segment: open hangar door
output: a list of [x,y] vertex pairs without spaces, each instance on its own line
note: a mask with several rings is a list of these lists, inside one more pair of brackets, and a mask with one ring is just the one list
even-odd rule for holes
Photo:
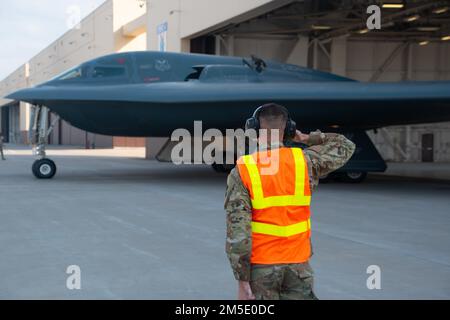
[[[339,0],[335,1],[315,0],[295,1],[283,7],[267,12],[249,20],[236,23],[231,23],[224,27],[191,40],[191,52],[248,57],[254,55],[260,58],[294,64],[333,73],[360,81],[417,81],[450,80],[450,16],[450,1],[420,0],[411,0],[373,1],[369,4],[377,4],[381,9],[381,30],[368,30],[366,21],[371,14],[367,14],[368,2],[355,0]],[[357,151],[355,157],[342,171],[354,173],[350,180],[361,180],[367,171],[384,171],[386,167],[384,160],[393,161],[450,161],[450,150],[446,146],[450,145],[450,123],[428,125],[399,126],[380,129],[375,132],[346,133],[359,141],[364,147]],[[433,142],[433,146],[423,143],[424,137]],[[428,156],[424,157],[423,145],[427,147]]]
[[3,137],[3,141],[6,143],[22,143],[23,136],[20,130],[20,104],[16,100],[12,102],[0,107],[0,133]]
[[51,145],[58,145],[82,147],[88,149],[105,148],[109,148],[113,147],[113,137],[96,134],[84,131],[73,126],[69,123],[57,117],[58,116],[50,112],[48,122],[55,125],[49,137],[48,143]]

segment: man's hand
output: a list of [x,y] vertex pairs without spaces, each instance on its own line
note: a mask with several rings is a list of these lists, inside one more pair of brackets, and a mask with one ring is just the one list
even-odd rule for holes
[[308,140],[309,140],[309,135],[307,134],[303,134],[301,131],[297,130],[296,130],[296,134],[294,138],[293,139],[294,142],[299,143],[307,144]]
[[243,281],[239,281],[238,298],[238,300],[255,300],[255,297],[252,292],[251,287],[249,282]]

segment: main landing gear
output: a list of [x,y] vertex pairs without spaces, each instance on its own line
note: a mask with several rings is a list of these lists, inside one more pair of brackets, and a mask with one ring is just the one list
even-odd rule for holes
[[331,173],[327,175],[320,178],[320,182],[323,183],[327,183],[332,181],[335,180],[347,183],[361,183],[365,180],[367,176],[367,172],[365,171],[344,171],[346,172],[341,172]]
[[51,133],[55,125],[59,119],[57,116],[49,127],[48,125],[49,121],[49,108],[42,106],[32,106],[30,117],[29,140],[33,147],[34,153],[37,157],[37,159],[32,166],[32,171],[35,177],[39,179],[50,179],[54,177],[57,171],[56,164],[51,160],[47,158],[45,148],[47,143],[48,137]]
[[343,175],[343,180],[348,183],[359,183],[363,182],[366,178],[367,176],[367,172],[361,171],[348,171],[350,172],[345,172]]

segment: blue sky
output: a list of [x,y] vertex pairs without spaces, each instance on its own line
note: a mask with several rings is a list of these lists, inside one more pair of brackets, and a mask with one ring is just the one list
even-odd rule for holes
[[87,15],[106,0],[0,0],[0,81],[3,79],[63,34],[69,29],[71,13],[73,17],[73,7],[77,6],[82,18]]

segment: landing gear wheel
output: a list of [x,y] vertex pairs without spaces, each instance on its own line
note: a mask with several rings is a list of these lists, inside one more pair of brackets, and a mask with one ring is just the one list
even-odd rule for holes
[[222,164],[218,164],[214,163],[212,166],[213,170],[219,173],[229,173],[233,168],[233,167],[226,165]]
[[232,165],[222,164],[217,164],[215,163],[211,165],[214,170],[215,171],[219,173],[227,173],[231,172],[231,170],[236,166]]
[[[230,173],[232,169],[236,166],[237,157],[236,154],[223,152],[222,159],[224,159],[220,162],[224,162],[222,164],[218,163],[214,163],[211,165],[214,171],[218,172],[219,173]],[[229,158],[234,159],[233,163],[228,163],[227,161]]]
[[320,177],[319,180],[320,183],[328,183],[332,181],[334,177],[333,178],[332,174],[327,174],[327,175]]
[[342,177],[345,182],[352,183],[359,183],[363,182],[366,178],[367,176],[367,172],[359,171],[354,171],[350,172],[347,172],[343,173]]
[[52,160],[48,159],[39,159],[41,160],[37,160],[33,163],[32,170],[32,171],[36,178],[41,179],[49,179],[53,178],[56,173],[56,166],[54,162]]

